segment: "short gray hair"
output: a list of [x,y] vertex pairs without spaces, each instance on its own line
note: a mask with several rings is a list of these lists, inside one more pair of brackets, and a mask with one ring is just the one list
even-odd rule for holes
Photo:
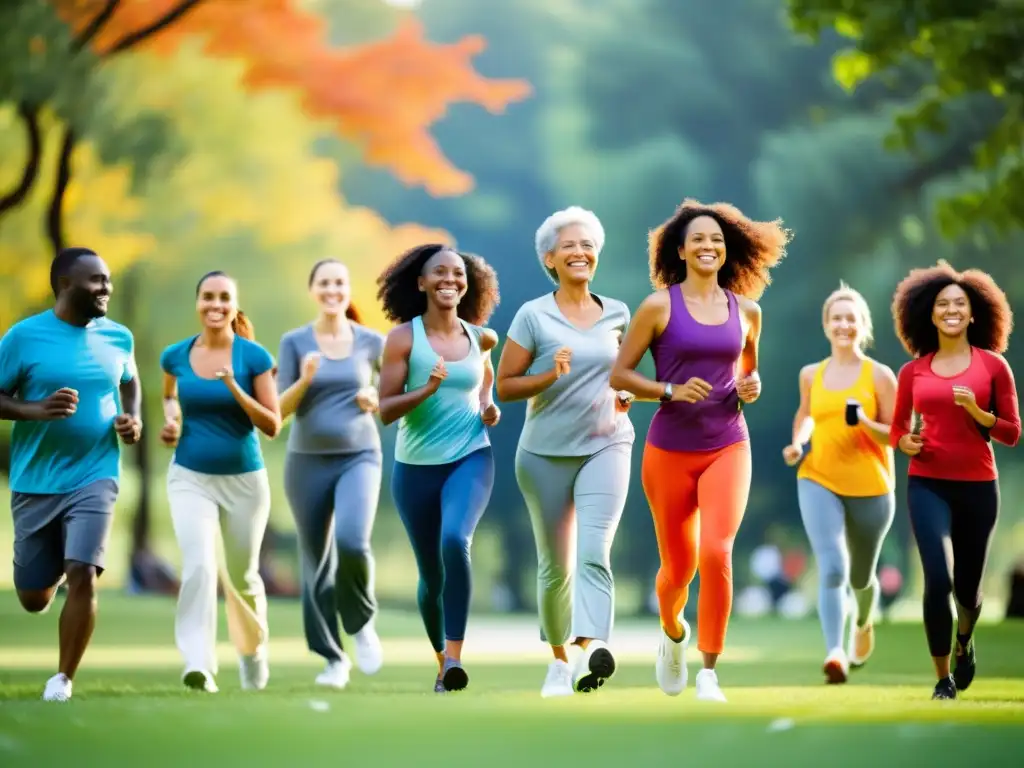
[[554,250],[557,243],[559,232],[564,228],[571,225],[579,225],[583,227],[594,242],[596,253],[601,253],[605,240],[605,233],[601,222],[593,212],[578,206],[571,206],[552,214],[540,225],[535,235],[535,248],[539,262],[551,280],[557,284],[557,274],[553,269],[549,269],[544,262],[546,254]]

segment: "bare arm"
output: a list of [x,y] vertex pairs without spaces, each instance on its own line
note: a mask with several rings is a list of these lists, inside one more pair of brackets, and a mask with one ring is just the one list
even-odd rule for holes
[[165,372],[163,376],[162,398],[164,419],[166,423],[178,423],[181,419],[181,412],[177,394],[177,384],[176,377],[170,374]]
[[762,312],[760,306],[755,302],[744,297],[739,297],[739,304],[744,313],[746,319],[747,331],[740,361],[740,371],[741,377],[749,376],[758,372],[759,358],[759,341],[762,324]]
[[408,361],[412,346],[412,333],[407,323],[390,331],[385,342],[381,367],[379,391],[379,410],[381,421],[385,426],[392,423],[411,411],[435,392],[440,384],[440,380],[431,376],[426,385],[408,392],[404,391],[409,369]]
[[491,353],[498,340],[497,335],[492,329],[484,329],[480,339],[480,348],[484,358],[484,375],[480,393],[480,401],[481,411],[485,410],[494,403],[494,391],[495,373]]
[[558,367],[554,366],[546,372],[530,375],[524,375],[533,361],[533,355],[513,340],[506,338],[499,360],[497,372],[497,394],[502,401],[509,402],[528,399],[542,392],[552,385],[558,379]]
[[802,367],[799,376],[799,384],[800,402],[794,418],[792,432],[792,446],[802,446],[809,441],[814,429],[814,422],[810,415],[810,390],[817,364]]
[[877,362],[873,362],[873,373],[876,396],[877,420],[868,419],[864,414],[863,410],[858,411],[860,424],[866,429],[872,438],[881,444],[888,445],[890,429],[894,417],[897,383],[896,376],[889,367]]
[[43,410],[41,401],[25,401],[6,393],[0,393],[0,419],[10,421],[37,421],[46,419]]
[[635,370],[653,341],[663,331],[668,319],[669,311],[669,296],[666,290],[650,295],[643,301],[635,314],[622,342],[610,376],[610,385],[613,389],[626,391],[634,395],[638,400],[653,401],[660,400],[665,391],[665,385],[650,379]]
[[256,428],[272,439],[279,434],[282,421],[276,384],[272,370],[268,370],[254,377],[253,382],[254,396],[250,396],[241,387],[233,376],[227,376],[223,379],[234,397]]

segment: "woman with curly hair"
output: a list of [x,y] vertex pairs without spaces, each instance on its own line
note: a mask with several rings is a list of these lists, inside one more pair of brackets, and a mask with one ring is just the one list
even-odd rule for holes
[[500,413],[491,396],[494,374],[489,354],[498,341],[494,331],[483,328],[499,301],[496,272],[481,258],[437,243],[415,247],[398,257],[378,278],[378,295],[387,318],[398,324],[386,336],[379,385],[379,414],[384,425],[399,421],[391,491],[414,552],[419,572],[418,606],[439,666],[434,692],[459,691],[469,684],[461,660],[471,593],[470,548],[473,534],[489,500],[494,480],[494,465],[487,428],[499,423]]
[[[596,690],[615,672],[615,660],[607,645],[613,622],[615,592],[609,555],[628,493],[634,430],[626,412],[632,395],[617,397],[608,380],[630,313],[625,303],[593,293],[590,286],[604,241],[604,229],[594,213],[575,206],[550,215],[536,231],[535,248],[543,269],[557,288],[522,305],[513,318],[498,366],[497,391],[502,401],[528,400],[527,415],[516,453],[516,477],[530,514],[538,555],[538,600],[543,640],[550,643],[554,657],[541,690],[542,698]],[[571,667],[565,645],[571,636],[578,652]]]
[[[923,617],[928,644],[938,678],[932,699],[953,699],[973,681],[977,665],[973,632],[982,607],[982,582],[999,508],[998,474],[991,440],[1013,447],[1020,439],[1021,427],[1014,376],[1003,356],[1012,327],[1012,312],[1005,295],[988,274],[972,269],[959,273],[943,261],[933,268],[912,270],[896,289],[892,305],[896,332],[907,352],[915,358],[899,370],[894,417],[889,442],[910,457],[906,500],[924,574]],[[950,676],[953,624],[950,596],[956,597],[956,662]]]
[[[811,450],[796,473],[800,512],[817,564],[819,584],[818,612],[827,651],[823,671],[828,683],[846,683],[850,667],[863,665],[874,649],[874,634],[871,619],[877,605],[879,586],[876,571],[883,541],[892,524],[895,511],[893,450],[889,445],[889,429],[895,402],[896,378],[891,368],[868,357],[864,351],[872,342],[872,317],[863,295],[843,283],[825,301],[822,310],[823,327],[832,352],[825,360],[804,366],[799,373],[800,402],[793,423],[792,442],[783,449],[783,460],[792,467],[802,460],[805,442],[811,441]],[[857,612],[852,617],[849,648],[843,649],[842,639],[848,616],[848,593],[852,588]]]
[[[649,234],[650,277],[656,291],[642,302],[622,344],[610,379],[611,387],[631,392],[639,399],[661,401],[646,438],[641,479],[652,512],[661,562],[656,584],[662,632],[655,672],[660,688],[668,695],[679,695],[688,683],[685,656],[691,631],[683,616],[690,584],[699,569],[698,642],[705,663],[696,678],[697,699],[725,702],[714,668],[724,646],[733,597],[731,567],[733,542],[745,512],[751,479],[751,454],[742,404],[755,402],[762,390],[757,372],[761,311],[756,301],[770,281],[769,270],[783,258],[790,235],[779,222],[755,222],[727,203],[708,205],[687,199],[665,223]],[[656,382],[634,370],[649,348],[655,361]]]

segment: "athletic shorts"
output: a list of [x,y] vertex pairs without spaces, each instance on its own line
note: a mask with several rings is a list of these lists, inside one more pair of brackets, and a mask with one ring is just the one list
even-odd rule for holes
[[11,502],[14,527],[14,583],[18,590],[43,590],[56,586],[65,570],[65,561],[76,561],[95,566],[99,574],[105,568],[105,556],[113,521],[113,513],[119,489],[118,483],[112,479],[101,479],[74,491],[62,494],[38,494],[12,493]]

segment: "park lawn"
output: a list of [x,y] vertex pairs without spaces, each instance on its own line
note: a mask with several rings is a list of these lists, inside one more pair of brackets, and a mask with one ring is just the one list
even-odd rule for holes
[[[615,678],[596,695],[543,701],[538,695],[548,657],[531,618],[472,617],[465,655],[472,687],[461,694],[434,696],[431,652],[415,614],[385,612],[378,622],[386,653],[386,667],[373,678],[356,672],[344,692],[318,690],[310,683],[321,663],[305,649],[297,603],[271,602],[271,684],[263,693],[242,693],[222,618],[220,694],[210,696],[184,691],[179,684],[180,664],[173,642],[173,599],[128,596],[104,591],[97,632],[76,683],[74,700],[66,705],[42,703],[38,695],[56,663],[55,640],[59,605],[43,616],[24,615],[11,592],[0,592],[0,766],[125,766],[142,761],[155,766],[308,766],[354,764],[428,766],[561,766],[576,758],[591,767],[673,765],[887,766],[911,759],[931,765],[1014,763],[1024,750],[1024,622],[987,625],[978,630],[979,678],[958,702],[931,702],[932,680],[921,627],[912,623],[880,626],[875,657],[844,686],[823,686],[820,673],[822,651],[818,625],[813,621],[735,620],[730,629],[729,648],[720,665],[720,680],[731,701],[725,706],[695,702],[691,686],[678,698],[665,697],[654,684],[653,663],[657,640],[656,621],[620,621],[614,642],[621,666]],[[696,652],[691,648],[691,679],[696,670]]]

